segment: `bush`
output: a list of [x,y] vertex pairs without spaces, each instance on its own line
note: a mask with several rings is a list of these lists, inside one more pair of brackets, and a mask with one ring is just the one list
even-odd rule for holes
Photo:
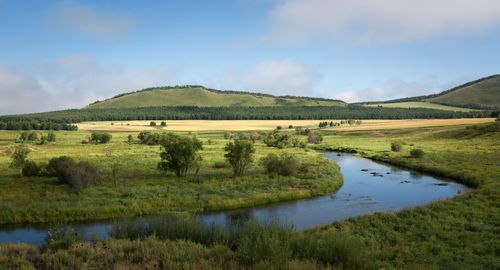
[[38,133],[34,131],[25,131],[21,133],[19,139],[21,141],[37,141],[38,139]]
[[401,151],[403,146],[402,147],[402,143],[398,142],[392,142],[391,145],[391,151],[395,152],[399,152]]
[[67,172],[69,176],[69,183],[73,190],[79,193],[89,186],[90,184],[94,184],[97,180],[98,176],[98,170],[96,166],[86,161],[82,161],[72,167],[68,168]]
[[243,175],[246,169],[253,159],[253,154],[255,153],[255,149],[253,143],[243,140],[236,140],[233,142],[229,142],[225,147],[225,151],[227,152],[224,156],[233,168],[234,175],[240,176]]
[[140,132],[138,136],[138,140],[139,139],[141,143],[148,145],[156,145],[160,143],[161,138],[163,134],[150,132],[144,131],[146,132]]
[[322,142],[323,140],[323,138],[321,134],[309,134],[308,137],[308,143],[318,144]]
[[50,159],[46,169],[47,175],[53,177],[57,177],[60,182],[65,184],[69,184],[70,173],[70,169],[74,167],[76,163],[71,157],[65,156],[61,156],[59,157]]
[[197,174],[201,165],[201,157],[197,152],[202,149],[202,142],[195,137],[181,137],[175,134],[169,133],[162,136],[161,143],[163,150],[160,154],[161,160],[158,165],[158,169],[164,171],[174,171],[177,177],[182,177],[186,175],[190,169],[194,168],[196,174]]
[[224,139],[231,139],[232,137],[232,133],[227,131],[225,132],[224,133]]
[[285,153],[279,157],[274,154],[269,154],[260,161],[265,170],[269,174],[275,174],[285,176],[293,176],[297,174],[301,166],[300,162],[294,157],[290,155]]
[[410,152],[410,156],[413,158],[419,158],[423,157],[425,153],[424,152],[422,149],[415,148],[417,149],[412,149]]
[[27,160],[24,165],[23,172],[23,176],[40,176],[42,171],[42,168],[37,163],[33,161]]
[[150,122],[150,126],[154,127],[155,126],[157,125],[156,122],[152,121]]
[[272,147],[276,147],[280,149],[285,148],[289,146],[291,142],[291,137],[289,134],[285,133],[281,133],[276,130],[275,131],[268,133],[266,137],[262,140],[267,146]]
[[103,144],[107,143],[111,140],[112,136],[111,134],[104,132],[94,132],[91,134],[90,141],[96,144]]
[[82,240],[80,236],[73,228],[69,227],[63,227],[59,228],[52,228],[48,230],[47,235],[45,241],[45,248],[54,250],[63,249],[68,249],[72,245]]
[[166,127],[167,125],[165,121],[162,121],[160,125],[163,127]]

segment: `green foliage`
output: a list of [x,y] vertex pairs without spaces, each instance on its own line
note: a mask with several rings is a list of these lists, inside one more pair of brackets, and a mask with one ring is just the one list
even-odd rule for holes
[[111,140],[112,136],[110,133],[102,132],[92,132],[90,138],[90,142],[92,142],[96,144],[105,144],[109,142]]
[[160,127],[167,127],[167,123],[164,121],[162,121],[160,125],[162,126]]
[[48,176],[58,177],[59,182],[67,184],[75,191],[79,193],[89,186],[89,185],[97,182],[98,174],[98,168],[94,165],[88,162],[84,161],[77,163],[71,158],[66,156],[60,156],[62,157],[52,158],[49,162],[46,169]]
[[261,163],[265,170],[269,174],[275,174],[285,176],[292,176],[296,175],[301,167],[300,161],[291,155],[284,153],[279,157],[272,153],[261,159]]
[[249,141],[243,140],[236,140],[233,142],[229,142],[225,147],[226,154],[224,156],[227,160],[233,169],[234,176],[242,176],[249,165],[253,160],[253,154],[255,153],[255,149],[253,143]]
[[150,126],[155,127],[157,125],[156,122],[152,121],[150,122]]
[[281,149],[285,148],[290,146],[291,142],[291,137],[288,133],[278,132],[276,129],[275,131],[268,133],[263,140],[263,141],[267,146],[271,147],[275,147]]
[[425,153],[424,152],[422,149],[416,148],[415,149],[411,149],[410,152],[410,156],[413,158],[419,158],[423,157]]
[[164,150],[160,154],[161,160],[158,165],[158,168],[163,171],[167,171],[171,170],[174,171],[177,177],[185,177],[190,169],[195,168],[197,173],[200,166],[201,158],[197,152],[202,149],[202,142],[195,137],[181,137],[172,133],[162,136],[160,143]]
[[24,131],[22,132],[21,133],[19,139],[21,142],[28,141],[37,141],[38,139],[38,133],[34,131]]
[[159,144],[161,139],[163,135],[163,133],[144,131],[139,133],[138,138],[141,143],[148,145],[155,145]]
[[0,130],[62,130],[75,131],[79,128],[75,125],[63,123],[58,123],[58,121],[46,121],[40,119],[36,121],[28,120],[29,121],[22,120],[25,118],[21,116],[6,116],[9,120],[4,121],[0,120]]
[[26,161],[28,155],[31,151],[28,147],[22,144],[17,146],[16,146],[11,156],[11,161],[10,166],[15,168],[19,168],[19,173],[22,178],[23,175],[23,171],[26,164],[27,159]]
[[34,176],[40,176],[42,173],[42,167],[38,165],[35,161],[27,160],[26,161],[24,164],[23,172],[23,176],[29,176],[27,177]]
[[404,145],[400,142],[392,142],[391,145],[391,151],[396,152],[400,152],[402,150],[403,146]]
[[323,140],[323,136],[321,134],[317,133],[311,133],[309,134],[307,139],[308,143],[318,144],[322,142]]

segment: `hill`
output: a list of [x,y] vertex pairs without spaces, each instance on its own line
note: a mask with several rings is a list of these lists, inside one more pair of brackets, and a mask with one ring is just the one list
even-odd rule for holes
[[404,98],[380,102],[364,102],[360,104],[371,106],[395,107],[406,108],[430,108],[446,110],[463,111],[463,108],[476,109],[496,109],[500,108],[500,75],[494,75],[463,84],[437,94]]
[[187,106],[210,107],[234,107],[239,106],[243,107],[282,106],[290,105],[297,106],[343,106],[347,105],[343,101],[319,98],[284,96],[275,96],[266,94],[234,91],[224,91],[206,88],[202,86],[177,86],[173,87],[166,87],[150,88],[134,92],[122,94],[103,101],[98,101],[85,107],[91,109],[126,108],[152,107],[165,106]]

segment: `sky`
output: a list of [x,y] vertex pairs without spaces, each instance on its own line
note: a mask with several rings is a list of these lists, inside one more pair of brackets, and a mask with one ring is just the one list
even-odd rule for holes
[[500,73],[500,1],[496,0],[260,0],[144,0],[88,1],[0,0],[0,114],[14,114],[76,108],[122,93],[155,86],[197,84],[224,90],[240,90],[281,95],[311,96],[340,99],[350,102],[384,100],[439,92],[468,81]]

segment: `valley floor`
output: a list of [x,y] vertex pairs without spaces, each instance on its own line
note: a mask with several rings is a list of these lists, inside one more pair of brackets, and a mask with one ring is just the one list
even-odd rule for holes
[[[181,268],[216,269],[223,267],[230,269],[250,268],[255,269],[319,269],[323,268],[354,269],[500,269],[500,245],[498,226],[500,222],[500,135],[499,129],[466,128],[462,126],[427,127],[368,131],[347,131],[323,130],[323,147],[354,149],[362,156],[451,178],[476,188],[451,200],[435,202],[429,205],[405,210],[395,213],[380,213],[346,220],[304,231],[295,232],[291,238],[287,233],[259,234],[254,231],[253,236],[233,246],[227,243],[203,244],[197,237],[189,236],[184,240],[149,237],[143,240],[127,239],[114,239],[84,244],[74,243],[64,247],[39,249],[28,245],[0,245],[0,268],[79,269],[83,268],[116,269],[177,269]],[[157,205],[136,204],[150,196],[164,196],[157,191],[159,186],[167,184],[180,200],[169,200],[178,210],[201,209],[201,205],[192,200],[201,189],[220,201],[228,200],[233,207],[241,206],[240,197],[253,200],[261,194],[280,194],[304,186],[300,179],[290,180],[261,178],[258,171],[252,171],[249,176],[240,180],[231,179],[225,169],[204,168],[211,176],[207,179],[179,184],[175,179],[161,178],[149,173],[153,169],[158,149],[140,145],[123,146],[127,133],[113,133],[113,142],[110,146],[74,145],[85,132],[67,132],[56,145],[44,147],[34,146],[39,162],[51,156],[66,154],[81,158],[88,158],[103,165],[108,164],[105,148],[109,147],[113,156],[131,166],[136,166],[145,179],[144,186],[132,183],[133,191],[124,191],[109,184],[88,190],[88,201],[69,195],[66,190],[53,184],[51,179],[27,180],[14,177],[16,171],[7,167],[7,154],[0,158],[3,175],[0,179],[0,202],[5,205],[0,214],[1,221],[35,221],[65,217],[69,212],[51,212],[55,205],[43,206],[44,218],[33,218],[39,211],[29,212],[45,202],[56,201],[76,202],[84,209],[86,204],[92,205],[87,215],[96,215],[97,210],[114,202],[108,198],[119,198],[118,193],[127,194],[124,198],[115,200],[130,209],[154,209]],[[215,154],[225,143],[221,133],[198,134],[201,139],[216,141],[204,149],[204,160],[209,164],[223,158]],[[307,196],[336,190],[339,182],[322,180],[320,176],[314,181],[307,181],[308,189],[299,191]],[[305,160],[320,160],[317,153],[300,149],[287,149]],[[16,134],[1,132],[0,151],[4,151]],[[425,154],[420,158],[409,158],[410,149],[423,149]],[[403,144],[402,152],[391,152],[391,143],[397,141]],[[260,145],[257,152],[278,151]],[[226,203],[215,203],[214,208],[228,207]],[[335,175],[339,170],[333,170],[324,177]],[[220,182],[220,176],[228,179]]]

